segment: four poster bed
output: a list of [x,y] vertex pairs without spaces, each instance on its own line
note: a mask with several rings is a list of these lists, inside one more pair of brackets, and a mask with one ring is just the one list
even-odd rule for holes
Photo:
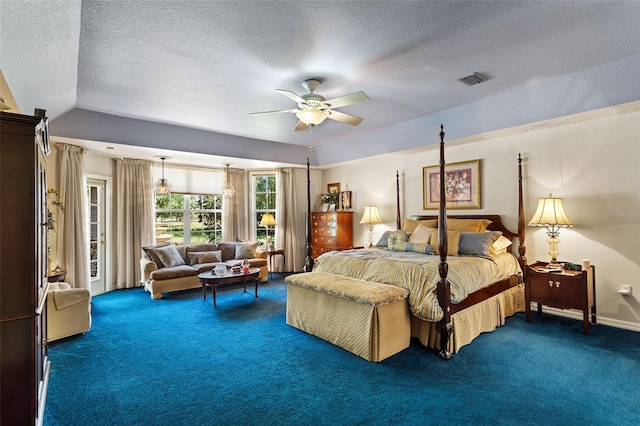
[[[311,258],[311,218],[308,219],[306,273],[288,277],[289,289],[295,284],[310,288],[314,293],[305,293],[304,308],[296,309],[294,296],[287,302],[287,323],[331,342],[373,361],[377,361],[408,346],[405,342],[385,355],[362,355],[348,346],[357,336],[333,336],[354,332],[346,326],[326,325],[328,319],[343,315],[343,321],[350,321],[353,315],[337,312],[323,313],[322,309],[336,309],[333,302],[318,299],[310,311],[308,298],[318,292],[327,293],[335,297],[372,304],[376,310],[387,304],[396,303],[399,299],[408,307],[407,322],[410,326],[410,337],[418,339],[423,345],[437,350],[441,359],[448,359],[463,346],[469,343],[482,332],[489,332],[504,324],[505,318],[523,310],[525,301],[523,272],[526,267],[521,157],[518,156],[518,233],[513,233],[504,226],[499,215],[447,215],[445,197],[440,196],[438,216],[414,215],[403,225],[400,214],[399,174],[397,174],[398,231],[391,233],[387,247],[324,253],[316,259]],[[370,348],[386,343],[377,341],[391,338],[405,331],[393,331],[393,320],[383,319],[377,311],[370,327],[382,330],[374,336],[376,341],[367,343]],[[400,229],[415,225],[414,233],[428,232],[427,243],[414,243],[402,237],[407,234]],[[440,139],[440,194],[445,194],[444,132],[441,126]],[[494,249],[495,243],[505,239],[518,240],[518,257],[514,256],[508,249]],[[369,293],[374,290],[386,294],[373,303],[369,294],[360,298],[357,292]],[[393,293],[391,286],[403,288],[404,294]],[[308,187],[308,212],[312,211]],[[340,330],[324,330],[328,327],[338,327]],[[394,318],[405,315],[396,311]],[[351,290],[342,291],[345,286],[350,286]],[[309,326],[314,321],[319,324]]]

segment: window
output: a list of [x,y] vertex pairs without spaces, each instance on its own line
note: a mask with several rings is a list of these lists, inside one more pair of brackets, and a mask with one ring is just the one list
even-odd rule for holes
[[172,193],[168,195],[156,195],[156,243],[169,241],[174,244],[189,244],[212,243],[222,240],[222,200],[220,195],[208,195],[178,194]]
[[259,225],[261,221],[262,217],[265,213],[272,213],[277,223],[276,208],[276,189],[275,174],[262,174],[253,176],[253,187],[255,199],[256,239],[260,245],[264,245],[266,241],[267,231],[269,236],[274,240],[274,227],[270,226],[268,229]]

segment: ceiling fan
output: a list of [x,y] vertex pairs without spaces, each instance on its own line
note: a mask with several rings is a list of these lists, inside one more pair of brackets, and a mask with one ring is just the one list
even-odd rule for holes
[[277,113],[295,113],[299,120],[294,131],[304,130],[308,127],[314,127],[321,123],[327,118],[331,119],[355,126],[360,123],[363,119],[359,117],[333,110],[334,109],[370,100],[365,93],[361,91],[341,96],[331,99],[326,99],[321,95],[314,93],[321,83],[318,79],[308,79],[303,82],[302,86],[310,92],[299,96],[291,91],[280,89],[275,90],[299,104],[297,109],[291,109],[251,113],[251,115],[259,115]]

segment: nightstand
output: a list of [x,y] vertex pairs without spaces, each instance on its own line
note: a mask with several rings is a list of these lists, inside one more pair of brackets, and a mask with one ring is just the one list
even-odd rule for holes
[[592,264],[586,271],[573,271],[567,270],[560,272],[543,272],[548,264],[540,262],[527,266],[526,289],[525,293],[526,299],[526,321],[531,322],[531,302],[536,302],[538,314],[542,312],[541,304],[556,308],[565,309],[577,309],[583,311],[583,334],[590,335],[589,310],[591,317],[591,322],[597,325],[596,311],[595,268]]

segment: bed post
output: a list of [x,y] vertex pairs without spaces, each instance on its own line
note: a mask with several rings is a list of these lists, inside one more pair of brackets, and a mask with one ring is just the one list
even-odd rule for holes
[[451,359],[452,355],[449,349],[449,342],[454,330],[452,325],[449,304],[450,306],[450,284],[447,279],[448,271],[448,265],[446,261],[448,248],[447,229],[445,173],[444,138],[445,134],[441,123],[440,142],[440,176],[439,199],[438,230],[438,240],[440,260],[439,267],[440,280],[437,285],[437,298],[440,306],[443,312],[443,317],[437,324],[437,328],[440,334],[440,351],[438,354],[441,359],[447,360]]
[[397,169],[396,176],[396,186],[397,206],[397,229],[400,230],[401,228],[401,223],[400,202],[400,191],[399,176],[399,172]]
[[312,256],[311,232],[312,228],[311,222],[312,218],[311,210],[310,187],[310,165],[309,158],[307,158],[307,214],[306,223],[307,227],[306,232],[307,237],[306,246],[306,256],[304,270],[306,272],[312,272],[314,264],[314,260]]
[[519,152],[518,157],[518,195],[519,199],[518,212],[518,241],[519,239],[518,252],[519,255],[518,260],[524,275],[526,273],[527,265],[525,239],[525,220],[523,196],[522,158]]

